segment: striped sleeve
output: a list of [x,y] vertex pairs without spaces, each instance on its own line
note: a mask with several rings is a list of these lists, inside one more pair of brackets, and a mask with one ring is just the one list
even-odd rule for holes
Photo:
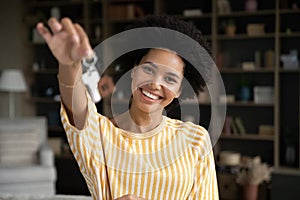
[[218,188],[216,174],[214,158],[210,140],[209,135],[206,130],[205,132],[204,137],[201,143],[198,143],[203,146],[197,150],[201,149],[203,150],[199,152],[198,157],[198,161],[195,168],[194,179],[193,186],[188,199],[191,200],[201,199],[202,200],[218,200],[219,198]]
[[218,200],[219,198],[217,183],[215,168],[213,155],[212,150],[203,160],[199,161],[198,165],[196,166],[195,173],[194,182],[192,190],[189,196],[189,199],[192,200],[200,199],[203,200]]
[[63,104],[61,102],[61,118],[63,126],[65,130],[70,147],[77,161],[80,160],[78,163],[80,167],[84,173],[91,173],[86,170],[93,166],[91,162],[91,156],[97,158],[101,157],[101,149],[100,138],[99,119],[96,107],[89,99],[88,101],[88,111],[85,123],[83,129],[80,130],[78,129],[70,123],[66,110]]
[[61,117],[62,123],[66,133],[70,148],[79,166],[81,172],[86,182],[90,192],[94,199],[107,199],[105,196],[109,194],[108,189],[106,173],[103,156],[102,145],[101,143],[99,121],[101,117],[98,113],[95,105],[87,94],[88,98],[88,111],[87,116],[83,130],[79,130],[75,127],[71,125],[63,103],[61,103]]

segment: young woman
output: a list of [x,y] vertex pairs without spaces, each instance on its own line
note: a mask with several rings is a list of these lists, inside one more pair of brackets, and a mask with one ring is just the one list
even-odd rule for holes
[[[175,52],[164,48],[157,48],[149,49],[132,69],[131,76],[132,101],[128,111],[110,119],[98,113],[94,104],[91,100],[81,80],[81,60],[91,54],[92,50],[86,34],[80,25],[72,23],[70,19],[64,17],[60,22],[52,18],[47,22],[52,32],[51,34],[41,22],[36,26],[46,41],[53,54],[59,62],[58,78],[61,96],[61,116],[71,149],[76,159],[87,184],[93,199],[218,199],[218,192],[213,153],[209,136],[205,128],[190,122],[185,122],[167,117],[163,115],[164,109],[176,98],[183,96],[188,97],[184,89],[184,79],[188,79],[196,94],[206,85],[203,78],[195,73],[195,69]],[[135,27],[162,27],[182,32],[195,40],[209,52],[200,31],[190,24],[165,16],[149,16],[139,22]]]

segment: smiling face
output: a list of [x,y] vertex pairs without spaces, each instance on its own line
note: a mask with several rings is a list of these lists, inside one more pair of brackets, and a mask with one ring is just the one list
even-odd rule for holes
[[183,77],[184,63],[182,59],[178,55],[173,52],[167,50],[159,49],[151,49],[143,58],[138,66],[135,67],[132,72],[132,86],[133,96],[132,107],[137,108],[144,112],[150,113],[156,111],[162,112],[165,107],[172,102],[174,98],[176,98],[180,95],[181,89],[181,85]]

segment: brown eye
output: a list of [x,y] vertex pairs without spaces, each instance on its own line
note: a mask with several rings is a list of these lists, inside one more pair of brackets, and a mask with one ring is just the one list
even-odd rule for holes
[[146,73],[151,75],[154,74],[154,70],[150,67],[146,65],[143,66],[143,71]]
[[165,81],[171,84],[176,84],[177,82],[178,81],[171,77],[165,77]]

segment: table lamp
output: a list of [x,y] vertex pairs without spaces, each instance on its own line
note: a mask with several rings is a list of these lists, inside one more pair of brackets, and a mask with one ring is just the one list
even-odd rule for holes
[[0,81],[0,91],[8,92],[9,94],[9,118],[13,119],[14,117],[15,119],[15,93],[20,92],[25,92],[27,88],[26,84],[22,71],[19,69],[4,69],[1,74]]

